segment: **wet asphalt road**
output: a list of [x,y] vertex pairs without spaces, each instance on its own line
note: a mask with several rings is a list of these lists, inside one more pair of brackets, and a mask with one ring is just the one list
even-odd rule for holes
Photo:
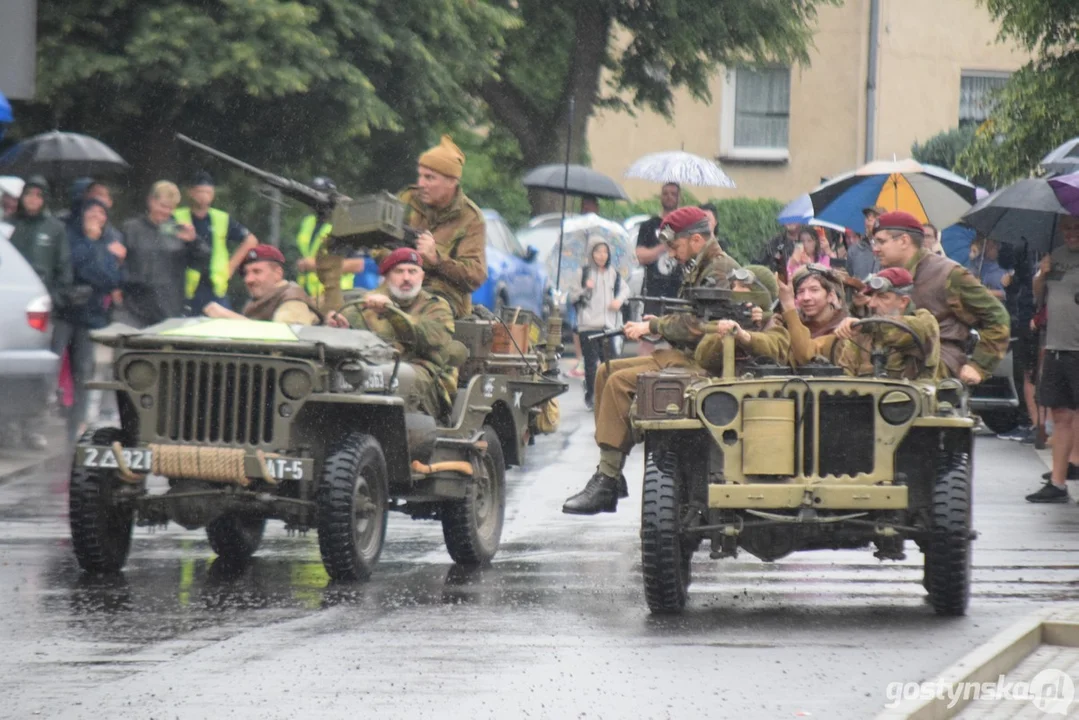
[[[252,564],[239,573],[218,566],[201,531],[137,529],[129,565],[121,578],[95,579],[79,572],[67,538],[65,473],[41,473],[0,486],[0,718],[108,718],[518,718],[871,717],[883,707],[888,682],[925,680],[1021,617],[1052,601],[1079,600],[1079,506],[1028,506],[1021,496],[1035,488],[1043,468],[1032,449],[992,438],[978,438],[976,454],[976,528],[974,598],[967,618],[937,619],[923,601],[920,554],[911,546],[905,563],[880,563],[867,550],[794,555],[769,565],[744,554],[736,560],[709,561],[705,552],[696,555],[690,609],[680,618],[650,618],[641,592],[638,537],[639,497],[624,500],[618,514],[583,519],[560,514],[561,500],[583,484],[595,464],[590,424],[575,384],[563,403],[563,430],[532,447],[527,467],[509,472],[510,493],[502,550],[491,568],[470,572],[452,566],[444,550],[439,525],[393,516],[379,572],[369,584],[328,587],[314,535],[290,538],[276,522]],[[626,473],[639,491],[640,453]]]

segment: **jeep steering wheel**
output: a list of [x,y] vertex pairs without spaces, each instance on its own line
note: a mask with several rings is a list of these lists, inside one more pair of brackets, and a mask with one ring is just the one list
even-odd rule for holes
[[370,332],[371,330],[364,317],[362,311],[363,299],[361,299],[350,301],[337,310],[337,314],[342,315],[345,309],[353,307],[360,307],[361,311],[357,313],[364,325],[363,329]]
[[[907,324],[891,318],[879,317],[870,317],[858,321],[852,324],[852,328],[859,328],[865,325],[881,324],[895,327],[910,335],[919,353],[923,366],[928,357],[927,351],[921,339]],[[832,343],[829,360],[834,366],[836,359],[836,349],[839,343]],[[898,352],[898,348],[886,348],[888,355]],[[871,355],[884,350],[875,346],[870,351]],[[844,338],[846,340],[853,343],[854,339]],[[859,345],[864,350],[865,348]]]

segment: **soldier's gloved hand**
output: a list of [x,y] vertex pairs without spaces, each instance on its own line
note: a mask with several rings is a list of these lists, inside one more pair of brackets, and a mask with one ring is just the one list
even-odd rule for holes
[[424,261],[425,266],[428,265],[433,266],[439,264],[439,259],[437,253],[437,246],[434,237],[429,231],[425,231],[416,238],[416,249]]
[[750,314],[750,319],[755,325],[760,326],[763,322],[764,316],[764,312],[762,308],[758,306],[754,305],[751,309]]
[[959,379],[967,385],[976,385],[982,383],[982,377],[980,372],[974,365],[967,363],[960,368],[959,375]]
[[736,321],[726,319],[717,321],[715,333],[722,337],[730,334],[740,343],[748,343],[751,339],[749,333],[742,328]]
[[351,327],[349,321],[341,314],[335,311],[332,311],[326,315],[325,324],[326,326],[343,329],[347,329]]
[[856,331],[853,325],[859,319],[847,317],[843,320],[836,329],[834,334],[835,334],[837,338],[848,340],[852,338]]

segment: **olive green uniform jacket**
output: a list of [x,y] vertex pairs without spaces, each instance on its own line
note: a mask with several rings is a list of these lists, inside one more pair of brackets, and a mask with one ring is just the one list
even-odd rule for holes
[[[438,261],[432,265],[424,260],[424,290],[447,299],[455,317],[463,317],[472,313],[471,294],[487,280],[486,237],[485,220],[480,209],[459,189],[448,208],[439,210],[423,204],[415,195],[416,187],[410,187],[398,195],[399,199],[407,205],[406,223],[418,231],[430,231],[436,241]],[[377,250],[371,254],[379,262],[389,250]]]
[[[970,363],[975,366],[984,379],[992,375],[994,369],[1007,353],[1010,340],[1010,317],[1006,309],[970,271],[957,263],[955,268],[948,274],[945,287],[947,305],[958,321],[967,326],[979,330],[980,338],[970,357]],[[929,252],[922,248],[906,267],[915,278],[915,299],[920,309],[930,307],[918,299],[918,267],[922,260]]]
[[[698,287],[713,287],[719,289],[729,289],[728,275],[731,271],[740,267],[739,263],[723,251],[716,240],[712,239],[707,242],[698,255],[685,270],[678,297],[685,297],[688,290]],[[688,357],[693,357],[695,348],[705,334],[704,322],[690,311],[665,315],[649,320],[649,333],[660,335],[673,346],[682,350]]]
[[[736,344],[736,360],[745,359],[747,355],[754,358],[759,357],[769,358],[782,365],[790,363],[791,338],[786,328],[777,322],[769,322],[762,331],[749,331],[750,339],[748,345]],[[710,374],[718,376],[722,374],[723,340],[720,335],[708,332],[700,342],[695,353],[695,362]]]
[[418,409],[437,417],[448,407],[457,389],[457,371],[450,364],[448,352],[455,328],[453,312],[446,300],[423,290],[409,304],[403,304],[392,296],[384,284],[370,292],[384,294],[392,300],[382,313],[370,309],[361,310],[354,306],[345,310],[343,314],[353,328],[368,329],[401,352],[401,358],[416,369],[416,385],[411,397],[406,399],[406,407],[410,410]]
[[840,343],[835,349],[836,363],[849,374],[857,376],[873,375],[873,368],[869,351],[874,345],[893,350],[887,357],[885,367],[887,378],[915,380],[913,379],[938,380],[947,376],[947,370],[941,361],[939,324],[931,312],[924,309],[919,309],[898,319],[909,327],[918,337],[926,351],[926,357],[922,356],[910,334],[896,327],[881,324],[867,325],[849,341],[839,341],[835,335],[824,336],[821,340],[828,344],[827,352],[832,352],[831,343]]

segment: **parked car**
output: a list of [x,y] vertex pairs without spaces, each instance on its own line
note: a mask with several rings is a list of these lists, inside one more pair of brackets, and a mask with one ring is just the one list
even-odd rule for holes
[[51,350],[51,301],[44,285],[30,265],[7,239],[0,241],[0,396],[5,399],[0,405],[0,420],[6,425],[39,416],[45,411],[49,397],[54,392],[59,371],[59,358]]
[[[504,307],[519,307],[532,312],[538,317],[546,316],[549,296],[548,276],[538,248],[523,245],[499,213],[490,209],[483,209],[486,224],[488,277],[486,282],[472,294],[473,304],[481,305],[497,313]],[[380,281],[376,262],[367,257],[363,273],[356,276],[355,287],[369,289],[376,287]]]

